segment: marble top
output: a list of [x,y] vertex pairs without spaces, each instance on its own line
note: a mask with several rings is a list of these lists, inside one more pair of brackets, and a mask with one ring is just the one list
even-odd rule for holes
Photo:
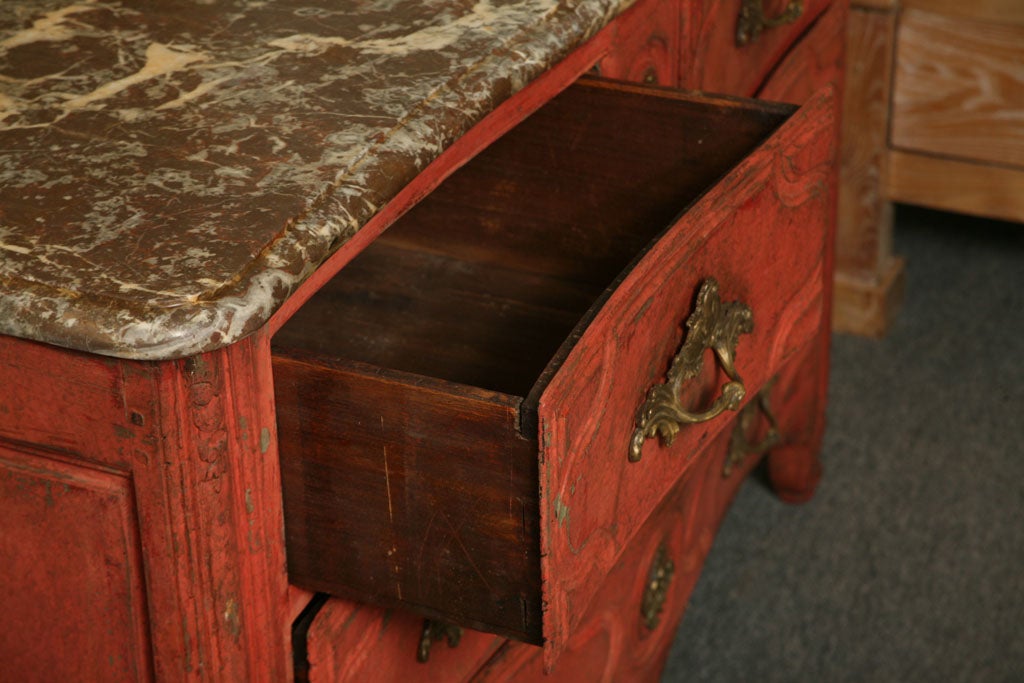
[[212,0],[58,1],[0,1],[0,333],[125,358],[162,359],[191,355],[231,343],[260,327],[296,287],[450,143],[503,101],[606,24],[633,0],[306,0],[250,2]]

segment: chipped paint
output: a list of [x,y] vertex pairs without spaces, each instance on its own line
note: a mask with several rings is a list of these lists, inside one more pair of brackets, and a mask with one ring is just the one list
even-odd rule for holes
[[115,433],[119,438],[126,439],[133,439],[135,435],[132,430],[124,426],[118,424],[114,424],[113,426]]
[[560,496],[556,496],[554,503],[554,509],[555,517],[561,527],[566,528],[569,522],[570,512],[569,507],[565,504]]
[[351,3],[305,0],[291,6],[269,3],[192,4],[187,13],[165,0],[134,6],[115,0],[63,3],[56,0],[6,0],[0,7],[0,236],[0,333],[124,358],[163,359],[190,356],[231,343],[259,328],[328,255],[352,237],[376,212],[448,146],[507,97],[551,66],[631,4],[631,0],[523,0],[478,2],[385,0]]
[[266,454],[271,444],[271,435],[269,427],[263,427],[260,432],[260,436],[259,445],[261,454]]
[[224,614],[223,613],[224,622],[228,632],[234,640],[238,640],[241,634],[241,625],[238,601],[234,598],[229,598],[226,602]]

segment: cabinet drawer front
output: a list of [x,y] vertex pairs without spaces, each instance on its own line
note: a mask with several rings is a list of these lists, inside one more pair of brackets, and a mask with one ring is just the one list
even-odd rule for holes
[[[781,365],[814,338],[822,325],[824,276],[823,266],[829,220],[830,170],[834,156],[832,99],[830,94],[814,98],[761,147],[691,207],[626,276],[595,317],[544,392],[540,402],[542,567],[546,609],[544,620],[548,648],[556,651],[589,603],[597,586],[647,515],[686,468],[703,443],[727,426],[727,417],[683,427],[670,448],[648,438],[638,463],[627,459],[639,409],[652,385],[662,382],[682,339],[681,322],[689,316],[699,285],[711,276],[721,283],[722,300],[745,302],[753,312],[753,331],[740,336],[734,362],[750,398]],[[692,409],[700,409],[722,384],[709,360],[698,383],[702,390],[688,392]]]
[[[737,31],[743,0],[705,0],[688,3],[689,21],[684,24],[684,44],[692,46],[687,52],[681,80],[683,87],[750,97],[754,95],[782,57],[810,25],[830,5],[830,0],[795,0],[802,8],[793,20],[767,28],[744,44],[737,43]],[[762,0],[763,12],[768,19],[781,17],[794,3],[790,0]]]
[[[686,467],[686,454],[722,429],[728,418],[685,430],[667,456],[649,443],[641,463],[627,462],[634,416],[649,386],[660,380],[681,339],[681,326],[700,280],[717,276],[725,298],[744,298],[754,309],[755,330],[740,342],[737,365],[752,394],[776,368],[819,330],[834,123],[831,94],[823,94],[798,111],[786,105],[697,96],[639,86],[590,80],[567,91],[460,170],[359,255],[301,309],[274,339],[274,365],[290,579],[300,587],[423,614],[532,643],[546,642],[553,657],[626,544]],[[711,365],[685,393],[694,402],[719,384]]]
[[954,18],[921,11],[906,11],[901,16],[898,31],[892,121],[892,145],[899,148],[964,159],[1024,166],[1024,25],[1004,25]]
[[424,619],[411,614],[393,613],[339,599],[330,599],[321,607],[300,637],[299,647],[305,651],[306,661],[299,663],[297,679],[317,683],[360,683],[367,681],[411,683],[441,681],[456,683],[467,680],[505,641],[497,636],[466,630],[453,648],[445,642],[434,643],[425,662],[417,659],[423,631]]

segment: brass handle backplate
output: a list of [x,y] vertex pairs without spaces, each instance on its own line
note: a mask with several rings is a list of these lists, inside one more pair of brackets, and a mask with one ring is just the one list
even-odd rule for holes
[[[782,442],[782,435],[779,429],[777,420],[770,406],[770,394],[776,378],[773,378],[740,413],[731,437],[728,453],[722,471],[723,477],[727,477],[749,457],[767,452]],[[761,441],[756,443],[750,442],[747,437],[757,420],[760,413],[764,416],[768,424],[768,429]]]
[[764,11],[764,0],[742,0],[737,26],[735,39],[738,46],[743,46],[754,41],[766,29],[772,28],[795,22],[802,14],[804,9],[803,0],[790,0],[781,14],[772,18],[766,17]]
[[657,627],[664,604],[667,598],[669,588],[675,569],[674,564],[668,556],[667,547],[663,544],[658,547],[649,572],[647,583],[642,599],[641,608],[641,614],[644,624],[651,630]]
[[448,645],[451,649],[458,645],[463,634],[463,628],[435,620],[425,619],[422,632],[417,651],[417,661],[424,663],[428,661],[431,648],[434,642],[443,639],[447,640]]
[[[629,448],[629,460],[634,463],[641,459],[643,445],[647,438],[659,435],[664,445],[670,446],[682,425],[707,421],[727,410],[736,410],[745,395],[745,387],[735,368],[734,361],[739,335],[753,331],[753,316],[749,307],[740,302],[723,303],[719,296],[719,286],[715,279],[709,278],[701,284],[694,310],[685,323],[687,330],[685,341],[671,363],[665,382],[651,387],[637,414],[636,425]],[[691,412],[682,407],[679,396],[683,384],[699,375],[703,367],[705,349],[713,350],[723,370],[730,380],[722,388],[722,393],[705,412]]]

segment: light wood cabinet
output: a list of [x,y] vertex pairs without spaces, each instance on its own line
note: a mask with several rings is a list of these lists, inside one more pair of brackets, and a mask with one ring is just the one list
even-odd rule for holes
[[1024,221],[1024,56],[1024,15],[1018,2],[995,0],[965,3],[942,0],[910,0],[854,3],[849,23],[849,72],[846,84],[837,250],[836,329],[872,335],[883,334],[902,300],[903,263],[892,250],[892,202],[900,202],[1006,220]]

